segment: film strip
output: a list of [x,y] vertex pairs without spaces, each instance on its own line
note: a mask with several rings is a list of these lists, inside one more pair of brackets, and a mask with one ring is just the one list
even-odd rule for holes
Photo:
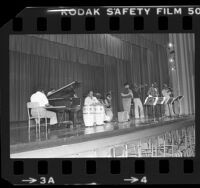
[[[89,7],[39,8],[26,8],[8,23],[1,28],[1,55],[5,65],[2,72],[3,84],[1,108],[1,137],[2,177],[12,184],[19,185],[97,185],[140,184],[195,184],[200,182],[199,177],[200,173],[199,142],[199,126],[193,126],[199,122],[199,117],[195,117],[191,121],[184,119],[182,124],[188,128],[170,130],[170,128],[164,129],[165,124],[158,124],[164,131],[161,135],[167,137],[167,133],[171,134],[170,143],[183,138],[185,145],[189,145],[190,150],[173,154],[174,146],[172,150],[172,155],[166,156],[155,154],[154,148],[163,147],[165,151],[166,139],[163,146],[159,146],[159,136],[153,134],[152,138],[148,136],[144,137],[152,144],[145,146],[140,143],[144,141],[139,139],[131,139],[120,142],[116,141],[109,145],[109,150],[112,154],[108,157],[97,157],[97,150],[94,151],[96,155],[80,155],[76,153],[67,157],[58,156],[54,157],[43,155],[42,153],[46,146],[36,147],[41,157],[32,156],[31,150],[25,150],[20,151],[21,155],[17,156],[19,148],[23,148],[25,146],[14,146],[15,150],[11,145],[11,137],[10,122],[11,112],[7,109],[10,99],[7,93],[11,92],[10,83],[10,64],[9,48],[12,42],[12,36],[35,35],[49,35],[92,34],[146,34],[150,33],[159,34],[179,33],[186,34],[194,34],[195,38],[195,53],[193,58],[195,59],[195,81],[199,80],[197,65],[200,58],[198,51],[200,48],[199,42],[200,38],[200,7],[196,6],[175,6],[119,7],[115,6],[95,7]],[[112,136],[122,136],[127,135],[129,131]],[[198,95],[197,87],[195,82],[195,96],[199,96]],[[63,146],[63,142],[59,145],[52,144],[52,147],[56,147]],[[140,154],[144,150],[151,154]],[[193,136],[190,137],[190,130],[193,130]],[[50,45],[54,45],[56,42],[52,40]],[[195,104],[200,100],[196,97]],[[20,46],[24,45],[22,38]],[[132,155],[128,152],[134,150]],[[31,54],[31,50],[25,53]],[[198,110],[196,105],[195,114]],[[18,49],[13,47],[12,51]],[[157,144],[153,145],[155,139]],[[12,154],[18,157],[11,157]],[[52,153],[47,151],[47,155]],[[92,143],[95,144],[95,138]],[[195,148],[191,149],[194,144]],[[131,148],[131,144],[135,145]],[[51,156],[56,156],[55,153]]]

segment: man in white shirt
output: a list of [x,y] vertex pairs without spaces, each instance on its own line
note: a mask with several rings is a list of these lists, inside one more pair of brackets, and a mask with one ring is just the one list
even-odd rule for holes
[[85,98],[84,105],[89,106],[89,105],[93,105],[99,103],[99,102],[96,97],[93,96],[93,91],[89,91],[89,93],[87,97]]
[[58,124],[57,123],[57,117],[55,112],[49,111],[44,108],[48,106],[49,106],[49,102],[45,94],[44,95],[44,91],[40,90],[41,91],[38,91],[31,96],[30,101],[32,102],[36,102],[40,105],[38,106],[40,107],[31,109],[31,115],[35,117],[37,117],[39,112],[40,117],[45,117],[50,118],[50,125]]

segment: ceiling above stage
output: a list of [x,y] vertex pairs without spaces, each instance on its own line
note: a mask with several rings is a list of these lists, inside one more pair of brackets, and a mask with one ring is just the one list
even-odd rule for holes
[[[79,36],[84,35],[100,35],[104,36],[104,35],[117,37],[118,38],[128,40],[134,44],[135,43],[137,43],[137,39],[141,39],[142,40],[151,42],[164,46],[168,45],[169,41],[169,34],[162,33],[151,33],[147,34],[49,34],[35,35],[31,35],[29,36],[34,36],[40,38],[41,38],[52,41],[61,43],[66,44],[65,39],[63,38],[69,39],[70,36],[79,35]],[[61,38],[61,35],[63,39],[61,40],[58,39]]]
[[17,51],[22,52],[28,54],[33,54],[49,58],[60,59],[64,61],[69,61],[78,62],[84,64],[88,64],[98,66],[102,66],[105,58],[116,62],[116,59],[131,62],[134,54],[149,53],[154,54],[159,48],[166,52],[167,48],[169,39],[169,34],[161,34],[156,34],[45,34],[37,35],[11,35],[10,38],[9,49],[12,51]]
[[122,39],[125,38],[127,38],[127,40],[132,41],[133,41],[134,44],[137,40],[137,38],[142,40],[142,39],[147,42],[147,41],[150,42],[158,44],[163,46],[167,46],[169,42],[169,34],[162,34],[157,33],[153,34],[110,34],[112,35]]

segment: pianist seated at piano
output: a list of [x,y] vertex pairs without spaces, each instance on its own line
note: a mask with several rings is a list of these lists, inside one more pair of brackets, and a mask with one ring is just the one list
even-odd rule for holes
[[85,98],[84,105],[87,106],[98,104],[99,102],[97,98],[93,96],[93,91],[89,91],[88,96]]
[[42,117],[46,117],[50,119],[50,125],[54,125],[58,123],[57,120],[57,116],[55,112],[47,110],[46,109],[45,107],[50,107],[49,102],[44,92],[44,90],[40,89],[35,93],[33,94],[32,95],[30,99],[31,102],[37,102],[39,104],[39,108],[35,109],[36,108],[31,109],[31,114],[32,116],[36,116],[38,115],[37,113],[39,112],[39,115]]

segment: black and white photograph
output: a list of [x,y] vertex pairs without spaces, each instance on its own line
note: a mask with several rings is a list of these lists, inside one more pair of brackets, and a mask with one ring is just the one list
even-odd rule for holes
[[191,33],[135,33],[113,34],[101,34],[13,34],[9,36],[9,91],[10,145],[10,158],[115,158],[120,157],[124,158],[131,157],[139,158],[174,157],[195,157],[195,45],[195,34]]

